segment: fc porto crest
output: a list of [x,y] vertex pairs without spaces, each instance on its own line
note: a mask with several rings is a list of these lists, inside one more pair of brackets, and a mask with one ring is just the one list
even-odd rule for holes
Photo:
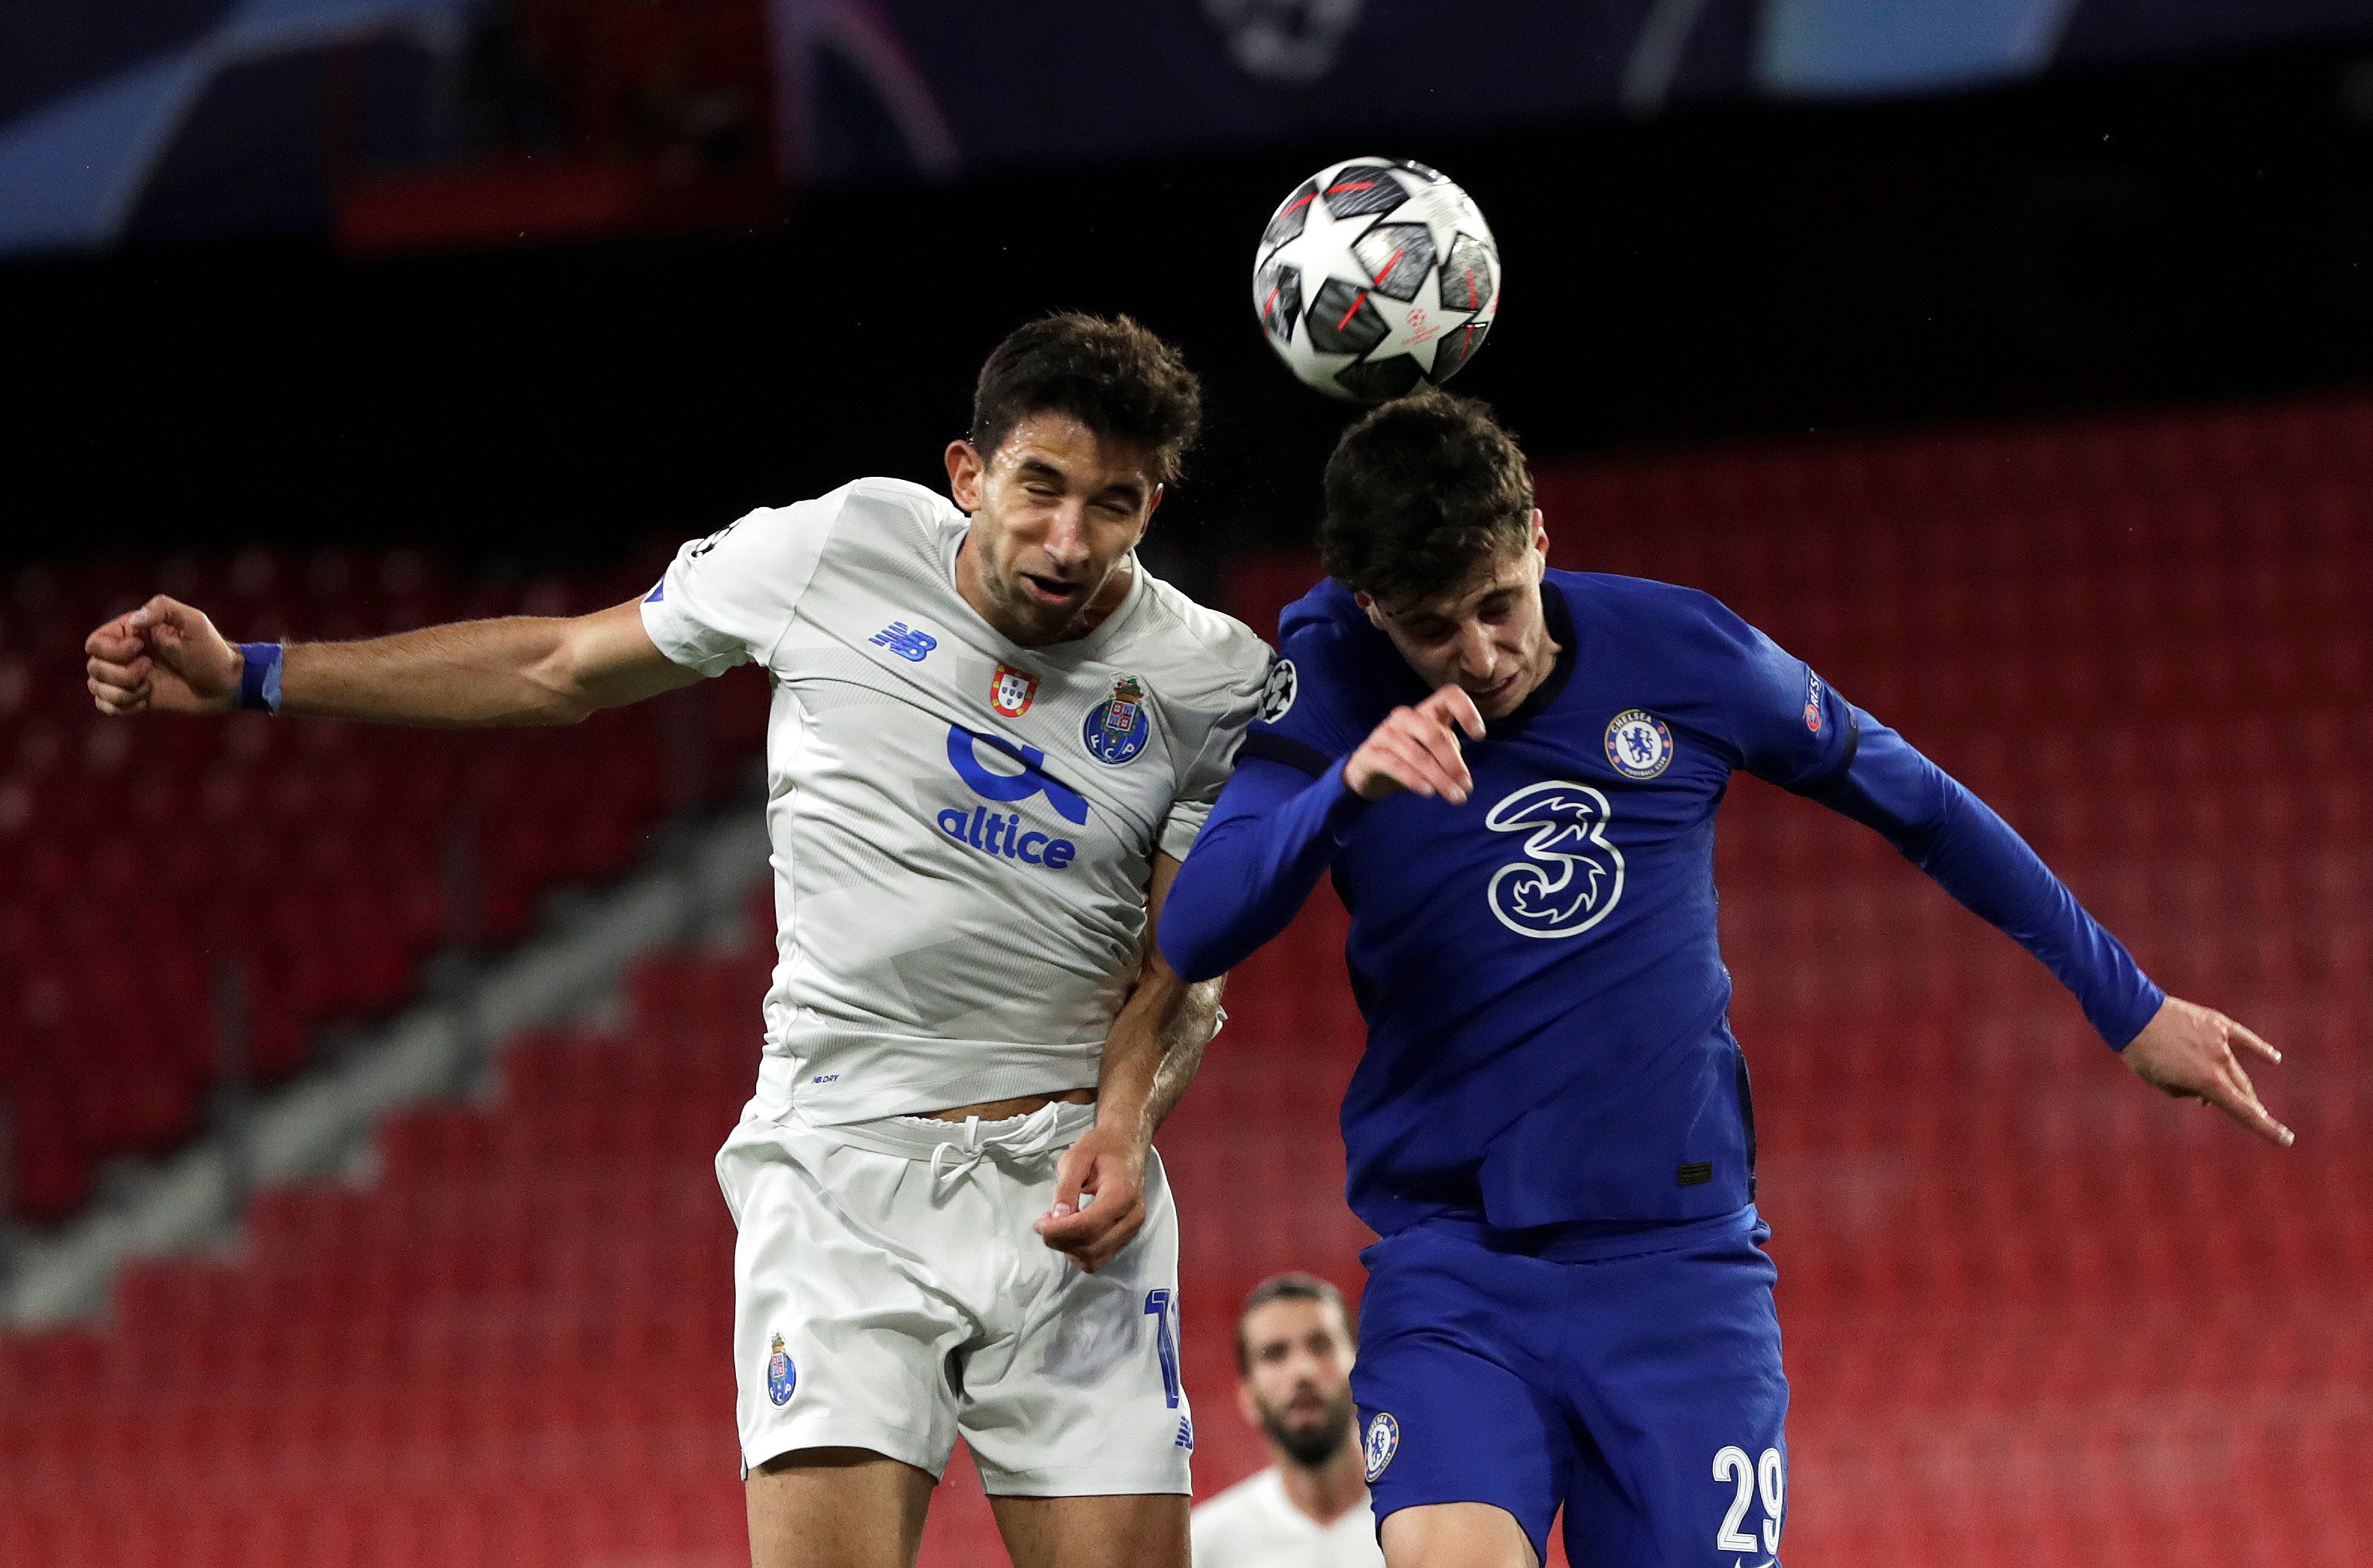
[[1633,708],[1616,716],[1609,723],[1605,733],[1605,752],[1611,766],[1627,778],[1642,781],[1658,777],[1667,768],[1675,752],[1667,726],[1643,710]]
[[771,1336],[772,1352],[766,1365],[766,1385],[769,1400],[777,1407],[787,1404],[795,1390],[797,1379],[795,1366],[778,1332]]
[[998,714],[1010,719],[1020,717],[1029,709],[1040,683],[1037,676],[1009,664],[999,663],[993,676],[990,696],[991,706]]
[[1399,1436],[1397,1420],[1390,1413],[1379,1411],[1371,1421],[1366,1430],[1362,1445],[1365,1476],[1371,1483],[1375,1481],[1391,1463],[1397,1450]]
[[1118,766],[1140,754],[1151,733],[1151,720],[1145,708],[1143,685],[1133,676],[1124,675],[1116,680],[1111,697],[1090,712],[1083,726],[1082,740],[1089,754],[1101,763]]

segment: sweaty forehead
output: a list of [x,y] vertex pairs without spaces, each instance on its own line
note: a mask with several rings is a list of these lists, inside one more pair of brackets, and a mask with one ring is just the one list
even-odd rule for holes
[[1520,589],[1532,578],[1530,549],[1522,549],[1486,559],[1455,587],[1432,594],[1382,607],[1386,617],[1398,623],[1439,619],[1455,622],[1463,620],[1490,595],[1513,589]]
[[1070,415],[1042,413],[1023,417],[1007,435],[990,459],[994,466],[1050,473],[1071,484],[1094,491],[1125,485],[1149,494],[1156,486],[1153,455],[1146,444],[1123,438],[1099,434]]

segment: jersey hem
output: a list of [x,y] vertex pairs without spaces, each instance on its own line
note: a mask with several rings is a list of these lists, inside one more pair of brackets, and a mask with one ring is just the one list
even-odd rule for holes
[[1666,1221],[1629,1222],[1589,1221],[1534,1227],[1507,1228],[1449,1213],[1421,1219],[1384,1236],[1362,1252],[1362,1257],[1401,1236],[1425,1233],[1475,1246],[1485,1250],[1563,1264],[1605,1262],[1677,1250],[1744,1226],[1751,1230],[1762,1223],[1752,1201],[1731,1211],[1702,1218]]
[[[1103,1043],[1070,1047],[1084,1053],[1067,1071],[1052,1070],[1047,1063],[995,1067],[956,1078],[868,1085],[863,1095],[799,1092],[810,1086],[799,1081],[806,1057],[771,1054],[762,1058],[755,1093],[758,1114],[772,1121],[794,1113],[812,1126],[823,1128],[941,1111],[963,1106],[1037,1094],[1058,1094],[1098,1086]],[[944,1042],[952,1053],[964,1050],[969,1042]]]

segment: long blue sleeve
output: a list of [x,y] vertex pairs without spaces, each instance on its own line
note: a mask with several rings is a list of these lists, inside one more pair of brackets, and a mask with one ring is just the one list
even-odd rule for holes
[[1997,813],[1892,731],[1859,714],[1858,743],[1849,765],[1829,781],[1803,790],[1804,794],[1876,831],[1966,907],[2017,941],[2048,967],[2078,999],[2089,1023],[2111,1047],[2122,1049],[2150,1022],[2166,995],[2144,975],[2122,945],[2086,910],[2023,839]]
[[1192,982],[1229,971],[1288,926],[1337,852],[1350,825],[1368,805],[1341,782],[1340,768],[1328,766],[1316,779],[1299,768],[1267,758],[1247,757],[1240,762],[1168,892],[1158,924],[1159,947],[1171,968]]
[[1171,888],[1158,924],[1163,954],[1180,974],[1206,977],[1234,965],[1288,924],[1322,872],[1331,871],[1350,917],[1344,954],[1367,1038],[1341,1112],[1353,1211],[1382,1236],[1444,1216],[1514,1230],[1580,1223],[1688,1223],[1732,1213],[1754,1199],[1754,1135],[1744,1051],[1729,1023],[1732,984],[1722,959],[1713,848],[1719,806],[1735,776],[1746,772],[1816,801],[1878,832],[1965,906],[2019,942],[2075,994],[2094,1029],[2121,1048],[2149,1023],[2164,996],[2001,818],[1794,657],[1707,595],[1665,583],[1549,570],[1541,607],[1560,655],[1541,687],[1464,752],[1475,786],[1461,807],[1401,792],[1362,803],[1339,784],[1339,765],[1395,708],[1423,696],[1411,669],[1347,588],[1329,580],[1283,614],[1270,711],[1247,728],[1236,773]]

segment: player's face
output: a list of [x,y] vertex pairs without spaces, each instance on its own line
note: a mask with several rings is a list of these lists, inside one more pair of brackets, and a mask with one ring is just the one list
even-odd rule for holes
[[1539,590],[1546,565],[1548,538],[1540,511],[1534,511],[1528,544],[1490,559],[1462,584],[1434,595],[1388,606],[1363,593],[1356,597],[1373,624],[1384,632],[1430,689],[1455,683],[1468,692],[1486,720],[1512,714],[1550,673],[1560,649],[1549,634]]
[[1355,1410],[1349,1382],[1354,1350],[1340,1311],[1330,1303],[1285,1297],[1261,1305],[1242,1324],[1248,1366],[1240,1388],[1240,1406],[1248,1420],[1259,1425],[1284,1454],[1305,1468],[1322,1465],[1352,1439]]
[[1071,415],[1046,412],[1021,420],[986,460],[967,440],[952,443],[946,454],[953,498],[974,518],[958,562],[958,588],[992,626],[1018,646],[1036,646],[1084,636],[1117,606],[1130,585],[1126,560],[1145,532],[1163,491],[1153,477],[1153,452],[1142,443],[1098,435]]

